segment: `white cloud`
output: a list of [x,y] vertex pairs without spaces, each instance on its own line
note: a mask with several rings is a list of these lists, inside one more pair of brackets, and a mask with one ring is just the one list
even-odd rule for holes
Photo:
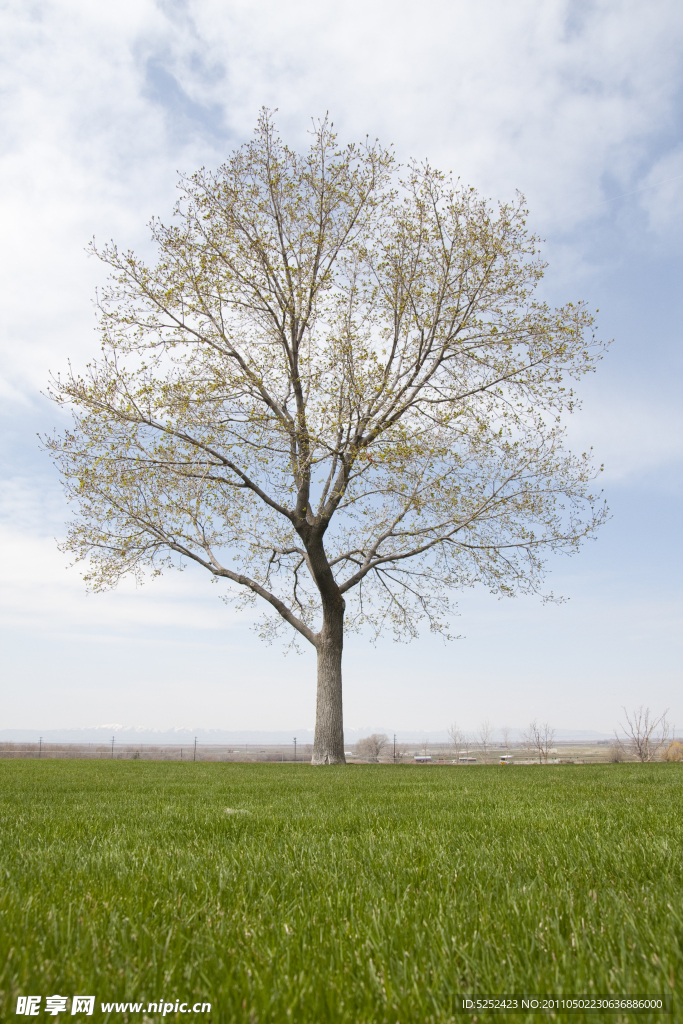
[[[330,111],[346,138],[377,132],[403,155],[427,155],[495,197],[509,197],[517,186],[528,192],[535,222],[544,231],[572,227],[605,195],[641,176],[649,138],[669,122],[680,81],[678,61],[683,26],[674,1],[578,4],[550,0],[401,3],[346,1],[331,6],[302,0],[284,6],[269,0],[225,4],[216,0],[164,4],[143,0],[107,5],[65,0],[10,4],[5,14],[2,49],[5,102],[1,125],[7,144],[0,165],[3,184],[0,211],[6,236],[1,269],[7,290],[3,320],[5,397],[42,385],[48,369],[63,366],[68,355],[80,362],[95,349],[91,299],[104,271],[82,251],[92,234],[144,249],[147,243],[146,222],[153,213],[169,216],[177,170],[218,162],[232,143],[249,135],[261,104],[279,106],[283,131],[302,143],[310,116]],[[657,174],[678,163],[676,153],[658,160]],[[659,229],[666,218],[651,213]]]
[[[197,36],[190,47],[184,45],[186,21],[174,27],[171,47],[173,69],[187,91],[205,101],[231,96],[230,118],[240,133],[249,131],[256,110],[263,101],[279,108],[301,135],[306,118],[328,107],[347,133],[377,132],[393,140],[401,153],[428,154],[495,195],[509,195],[516,186],[530,192],[547,223],[571,224],[581,206],[600,198],[603,177],[628,182],[656,125],[660,129],[672,115],[672,103],[680,84],[679,52],[683,29],[677,3],[661,0],[652,4],[601,2],[587,6],[562,0],[532,0],[511,4],[504,0],[485,0],[477,4],[428,0],[421,4],[346,0],[331,6],[303,0],[283,6],[268,0],[229,5],[204,0],[186,6]],[[227,69],[225,79],[198,78],[193,69],[198,52],[204,64]]]
[[679,145],[676,149],[666,155],[655,163],[643,181],[643,191],[639,195],[640,201],[648,216],[651,227],[660,234],[667,236],[674,232],[680,233],[683,222],[683,146]]
[[680,461],[683,454],[683,410],[666,403],[658,404],[638,393],[601,396],[600,401],[592,401],[569,422],[569,440],[572,451],[581,452],[593,446],[596,464],[604,463],[605,469],[599,480],[600,486],[608,487],[612,481],[629,481],[643,474],[656,474],[666,466]]
[[0,532],[0,628],[33,628],[40,636],[49,633],[100,633],[120,639],[127,631],[154,628],[193,630],[226,630],[237,623],[250,621],[253,617],[225,606],[219,599],[220,587],[210,585],[208,575],[188,570],[181,575],[170,572],[140,588],[131,580],[123,581],[114,591],[101,594],[87,594],[78,566],[70,569],[69,559],[58,551],[55,539],[15,526],[1,524]]

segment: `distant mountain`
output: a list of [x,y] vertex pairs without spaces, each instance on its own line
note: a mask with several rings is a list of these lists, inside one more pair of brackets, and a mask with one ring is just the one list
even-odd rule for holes
[[110,743],[113,736],[117,743],[130,744],[187,745],[193,744],[196,737],[198,744],[232,744],[239,746],[250,744],[291,744],[295,735],[299,744],[305,744],[313,741],[313,730],[271,732],[262,730],[237,731],[180,727],[162,730],[144,727],[133,727],[117,725],[106,725],[89,728],[43,730],[25,729],[0,729],[0,742],[38,742],[41,736],[44,743]]
[[[0,742],[37,743],[41,737],[45,743],[110,743],[112,738],[122,744],[172,744],[185,745],[193,744],[196,737],[198,743],[242,746],[254,744],[291,744],[295,735],[298,744],[313,743],[313,730],[301,728],[287,731],[206,729],[185,727],[159,729],[111,724],[89,728],[59,729],[0,729]],[[401,743],[420,744],[428,741],[431,745],[451,743],[445,730],[404,731],[396,730],[396,740]],[[555,742],[588,742],[609,739],[611,734],[590,730],[556,729]],[[394,731],[384,727],[349,727],[345,729],[345,743],[351,745],[362,737],[375,733],[384,733],[393,740]],[[519,742],[522,737],[522,730],[510,730],[511,742]],[[494,732],[493,743],[500,740],[500,735]]]

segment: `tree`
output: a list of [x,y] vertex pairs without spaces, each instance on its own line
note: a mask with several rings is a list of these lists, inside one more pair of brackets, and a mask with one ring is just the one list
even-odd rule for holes
[[356,744],[355,752],[357,756],[364,758],[371,761],[378,761],[389,741],[387,735],[374,733],[371,736],[360,739]]
[[537,731],[536,738],[536,743],[539,754],[539,760],[542,756],[544,763],[548,763],[548,759],[554,739],[555,731],[548,723],[544,723]]
[[478,734],[479,740],[479,744],[483,757],[484,763],[488,763],[489,748],[491,743],[492,727],[487,719],[482,722]]
[[654,759],[660,747],[665,744],[669,733],[667,718],[668,710],[656,718],[651,716],[650,708],[646,708],[642,706],[630,713],[623,707],[624,715],[626,719],[626,727],[622,724],[621,728],[626,735],[626,744],[633,756],[642,762],[650,762]]
[[456,722],[453,722],[447,731],[452,743],[455,756],[457,758],[464,743],[464,735],[462,731],[458,726]]
[[55,377],[49,392],[59,404],[73,406],[73,428],[45,440],[77,509],[64,548],[89,563],[83,577],[94,591],[114,586],[129,572],[139,578],[193,562],[226,585],[227,599],[263,602],[265,639],[287,626],[317,651],[317,705],[313,763],[343,763],[342,654],[345,629],[392,629],[396,638],[414,638],[423,621],[448,636],[449,592],[480,583],[501,596],[540,592],[546,553],[575,551],[606,515],[590,492],[590,455],[574,456],[564,449],[561,416],[576,407],[570,381],[593,369],[602,349],[592,334],[592,318],[582,304],[553,309],[534,297],[544,270],[521,198],[495,208],[426,163],[396,168],[391,153],[374,143],[340,148],[327,120],[314,126],[310,148],[303,156],[282,144],[266,111],[251,142],[236,150],[221,168],[182,177],[174,224],[150,224],[159,255],[155,267],[113,244],[92,250],[110,269],[109,283],[98,300],[103,353],[84,372]]
[[555,732],[547,723],[539,726],[535,718],[530,724],[528,732],[524,734],[524,738],[528,751],[535,750],[538,755],[539,763],[547,763]]

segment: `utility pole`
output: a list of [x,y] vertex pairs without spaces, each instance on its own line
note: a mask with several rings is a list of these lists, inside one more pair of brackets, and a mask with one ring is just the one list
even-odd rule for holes
[[196,761],[197,740],[197,737],[195,737],[194,742],[194,752],[193,761]]
[[40,737],[39,746],[39,758],[41,757],[42,753],[42,737]]
[[296,763],[297,757],[297,738],[295,737],[293,738],[294,744],[294,760]]
[[393,737],[393,759],[394,765],[396,762],[396,734],[394,734]]
[[112,739],[111,750],[111,759],[113,759],[114,755],[114,744],[115,738],[113,735]]

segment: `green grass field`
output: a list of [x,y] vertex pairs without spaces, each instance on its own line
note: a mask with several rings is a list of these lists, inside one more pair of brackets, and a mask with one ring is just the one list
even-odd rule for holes
[[[15,1020],[17,995],[96,994],[97,1004],[92,1020],[108,1019],[99,1006],[106,1001],[208,1001],[211,1014],[168,1014],[164,1020],[314,1024],[420,1024],[473,1019],[457,1010],[459,996],[505,994],[662,995],[679,986],[683,968],[683,767],[677,764],[525,767],[458,767],[372,766],[314,769],[304,765],[208,764],[26,760],[0,762],[0,1011],[3,1021]],[[683,1020],[683,1002],[674,995],[674,1015],[556,1015],[557,1020]],[[513,1021],[550,1019],[524,1013],[484,1014],[478,1020]],[[110,1020],[161,1020],[160,1014],[112,1012]]]

